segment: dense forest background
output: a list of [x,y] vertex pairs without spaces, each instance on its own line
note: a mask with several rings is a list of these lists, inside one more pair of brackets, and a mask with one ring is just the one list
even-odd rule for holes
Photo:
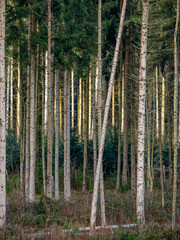
[[[166,229],[158,232],[152,229],[152,238],[141,239],[164,239],[169,233],[170,239],[178,239],[180,218],[180,197],[178,187],[180,176],[180,116],[179,75],[179,30],[178,26],[179,16],[179,0],[129,0],[125,9],[124,25],[120,20],[122,9],[126,1],[120,0],[63,0],[42,1],[38,0],[6,0],[5,56],[6,132],[6,167],[7,217],[7,236],[19,236],[26,227],[43,228],[53,226],[70,229],[92,225],[90,218],[90,207],[95,188],[95,182],[99,178],[100,198],[97,204],[97,225],[123,224],[138,223],[139,213],[135,210],[139,203],[136,199],[137,189],[141,181],[137,175],[139,133],[140,119],[138,114],[140,107],[141,71],[143,40],[143,16],[146,4],[149,12],[148,27],[146,64],[145,90],[144,95],[145,108],[143,164],[145,191],[145,217],[140,217],[142,222],[146,221],[150,226]],[[107,95],[112,75],[119,22],[123,25],[119,54],[117,59],[106,131],[102,163],[98,178],[96,168],[100,159],[103,123],[105,113]],[[117,239],[134,239],[143,237],[143,232],[125,232],[117,233]],[[172,227],[178,231],[163,233]],[[103,239],[109,234],[104,232]]]

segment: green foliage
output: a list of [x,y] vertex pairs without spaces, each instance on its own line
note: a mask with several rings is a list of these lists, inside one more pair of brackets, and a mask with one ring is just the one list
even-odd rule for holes
[[20,148],[17,137],[16,138],[15,131],[11,129],[9,129],[7,130],[6,139],[6,168],[9,174],[15,171],[19,170],[20,162]]

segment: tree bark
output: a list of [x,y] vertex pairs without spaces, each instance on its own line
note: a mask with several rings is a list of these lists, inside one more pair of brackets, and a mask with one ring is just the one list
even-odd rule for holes
[[6,129],[5,108],[5,2],[4,0],[0,0],[0,134],[0,185],[0,228],[4,227],[6,223]]
[[176,214],[177,188],[177,163],[178,151],[177,153],[178,139],[178,58],[177,39],[178,32],[179,18],[179,9],[180,1],[178,0],[177,1],[177,8],[176,23],[174,37],[174,120],[173,118],[174,123],[173,125],[174,129],[173,130],[174,134],[173,139],[174,157],[174,169],[173,188],[173,193],[172,212],[172,227],[174,230],[176,223],[176,217],[175,219]]
[[105,108],[103,123],[102,129],[100,146],[98,156],[98,161],[97,165],[96,174],[93,191],[92,205],[91,208],[91,217],[90,222],[91,232],[93,232],[95,227],[96,217],[97,204],[98,190],[99,186],[100,174],[102,162],[104,146],[105,140],[106,130],[110,105],[112,92],[112,88],[115,74],[117,64],[117,60],[119,51],[119,47],[122,34],[123,25],[125,16],[126,6],[127,0],[124,0],[122,10],[119,27],[118,35],[117,39],[116,44],[113,61],[111,74],[108,88],[108,92],[106,101]]
[[144,151],[145,129],[145,107],[146,85],[146,66],[147,50],[147,46],[148,24],[148,18],[149,0],[143,0],[142,5],[143,3],[142,16],[141,37],[140,63],[139,72],[139,99],[138,120],[138,146],[137,167],[137,191],[136,206],[137,216],[139,224],[144,224],[145,222],[144,201]]

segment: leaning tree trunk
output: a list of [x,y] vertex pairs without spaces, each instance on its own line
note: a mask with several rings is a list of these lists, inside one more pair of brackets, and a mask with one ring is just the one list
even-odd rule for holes
[[91,210],[91,217],[90,222],[91,232],[93,232],[95,228],[96,217],[97,207],[97,201],[99,184],[101,167],[102,166],[102,162],[104,147],[106,131],[108,119],[109,110],[110,106],[112,90],[113,83],[116,69],[120,43],[122,34],[124,20],[125,16],[126,6],[127,0],[124,0],[122,10],[119,27],[118,35],[117,39],[116,44],[113,61],[111,74],[109,83],[107,96],[104,114],[103,124],[102,129],[100,146],[98,156],[98,162],[97,166],[95,179],[94,183],[93,194]]
[[0,228],[4,228],[6,221],[6,132],[5,111],[5,2],[4,0],[0,0],[0,80],[1,78],[0,85],[0,134],[0,184]]
[[145,130],[145,107],[146,85],[146,66],[147,50],[147,46],[148,24],[148,16],[149,0],[143,0],[142,18],[141,35],[141,44],[140,57],[139,78],[139,99],[138,120],[138,143],[137,164],[137,189],[136,208],[138,221],[141,225],[145,223],[144,200],[144,187],[145,189],[144,182],[144,152]]
[[173,189],[173,194],[172,213],[172,227],[174,230],[175,226],[176,207],[177,189],[177,154],[178,156],[177,147],[178,143],[177,139],[178,131],[178,58],[177,39],[178,30],[179,18],[179,0],[177,0],[177,8],[176,23],[174,37],[174,130],[173,142],[174,154],[174,170]]

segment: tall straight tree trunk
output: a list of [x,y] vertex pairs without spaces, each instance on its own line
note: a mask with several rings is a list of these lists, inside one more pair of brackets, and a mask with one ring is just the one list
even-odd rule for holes
[[159,135],[159,99],[158,94],[159,96],[158,89],[158,66],[156,66],[156,136],[158,139]]
[[60,136],[64,135],[63,134],[63,94],[62,85],[64,84],[62,84],[64,80],[62,79],[64,79],[64,75],[60,67],[60,84],[59,88],[60,86],[59,93],[59,99],[60,103],[59,103],[60,119]]
[[[27,92],[26,109],[26,147],[25,164],[25,196],[26,200],[29,200],[29,187],[30,163],[30,67],[28,64],[27,69]],[[30,61],[30,51],[31,33],[31,18],[29,15],[28,22],[28,55]]]
[[141,225],[145,223],[144,200],[144,193],[145,189],[144,182],[144,152],[145,130],[145,107],[146,85],[146,66],[147,50],[147,46],[148,24],[148,16],[149,4],[149,0],[143,0],[142,3],[143,6],[142,11],[142,16],[141,37],[141,44],[140,57],[139,78],[139,99],[138,120],[138,136],[137,169],[137,189],[136,208],[138,221]]
[[84,146],[84,150],[83,159],[84,157],[83,166],[83,184],[82,191],[85,192],[86,190],[86,182],[87,166],[87,148],[88,132],[88,96],[89,88],[88,90],[89,84],[88,78],[89,76],[88,71],[87,70],[86,76],[86,80],[85,80],[83,85],[83,89],[84,95],[83,93],[84,102],[84,106],[83,113],[84,111],[83,124],[83,130]]
[[0,207],[0,228],[4,227],[6,223],[6,129],[5,108],[5,2],[4,0],[0,0],[0,80],[1,78],[0,85],[0,136]]
[[52,98],[53,92],[52,94],[53,88],[52,76],[51,69],[51,0],[48,0],[48,127],[47,131],[48,135],[47,142],[47,197],[51,199],[52,197],[52,154],[53,148],[52,150],[53,142],[53,113]]
[[[98,113],[98,152],[100,151],[100,147],[101,137],[102,131],[101,133],[102,128],[101,111],[102,113],[101,104],[101,90],[102,72],[102,68],[101,49],[101,44],[102,46],[101,37],[101,11],[102,5],[101,0],[98,0],[98,82],[97,95],[98,109],[97,107]],[[101,216],[102,226],[105,226],[106,224],[105,208],[104,191],[103,172],[103,165],[101,162],[100,179],[100,193],[101,211]]]
[[[35,200],[35,176],[36,158],[36,154],[35,149],[36,151],[35,140],[35,98],[35,52],[34,48],[31,43],[31,67],[30,72],[31,70],[30,85],[30,174],[29,193],[29,198],[30,202],[34,202]],[[34,31],[35,27],[35,18],[33,14],[32,16],[32,31]]]
[[81,132],[81,126],[82,120],[81,122],[82,114],[82,80],[80,76],[79,78],[79,87],[78,102],[78,134],[81,139],[82,130]]
[[[131,41],[131,121],[130,125],[131,133],[131,192],[134,193],[135,193],[135,93],[134,95],[135,89],[135,82],[134,78],[135,74],[134,68],[135,60],[135,54]],[[131,34],[133,34],[132,29],[131,30]]]
[[[13,55],[11,58],[11,81],[10,96],[11,94],[10,99],[10,128],[13,129],[13,66],[14,68],[13,64],[14,66],[13,61]],[[12,55],[13,53],[13,48],[12,50]]]
[[20,42],[18,39],[18,57],[17,72],[17,85],[18,83],[17,88],[17,109],[16,114],[17,112],[17,116],[16,120],[17,118],[16,127],[17,136],[18,140],[20,137],[21,121],[21,78],[20,63]]
[[89,73],[89,91],[88,95],[89,93],[88,100],[89,100],[88,103],[89,107],[88,108],[89,112],[88,117],[88,133],[89,139],[92,139],[92,71],[90,68]]
[[118,102],[119,112],[119,116],[118,123],[119,121],[118,130],[118,156],[117,171],[116,188],[116,190],[119,190],[120,186],[120,182],[121,168],[121,131],[122,115],[122,59],[123,61],[122,54],[122,45],[121,43],[120,50],[120,71],[118,81]]
[[173,128],[174,127],[173,131],[174,133],[173,139],[174,157],[174,170],[173,189],[173,194],[172,213],[172,227],[174,230],[176,221],[175,217],[176,215],[176,211],[177,185],[177,160],[178,154],[177,149],[178,143],[177,139],[178,135],[178,58],[177,39],[178,30],[179,20],[179,0],[177,0],[177,8],[176,23],[174,37],[174,120]]
[[48,53],[46,50],[45,57],[45,100],[44,115],[44,123],[45,133],[45,137],[47,134],[47,116],[48,112],[47,114],[48,110]]
[[[46,183],[46,172],[45,155],[45,81],[44,77],[45,75],[43,72],[42,77],[42,160],[43,176],[43,190],[45,197],[47,192]],[[44,66],[44,58],[42,53],[42,66]]]
[[71,193],[70,176],[70,75],[68,70],[66,70],[64,74],[64,197],[66,201],[70,201],[71,197]]
[[7,88],[6,93],[6,129],[10,128],[9,127],[9,101],[10,93],[9,95],[10,89],[10,75],[11,71],[10,73],[11,69],[11,61],[10,58],[8,62],[7,77],[7,86],[6,90]]
[[112,126],[114,129],[115,124],[115,81],[112,89]]
[[164,140],[165,126],[165,80],[163,76],[162,77],[162,89],[161,104],[161,134],[163,139],[161,140]]
[[[128,173],[128,73],[129,53],[129,49],[128,44],[126,44],[126,48],[125,63],[125,70],[124,87],[124,127],[123,136],[124,140],[123,155],[123,164],[122,181],[123,185],[126,185],[128,182],[127,171]],[[127,29],[126,33],[128,37],[129,35],[129,29]]]
[[60,196],[59,189],[59,68],[57,68],[56,73],[55,91],[55,200],[59,200]]
[[159,153],[160,169],[160,173],[161,189],[161,193],[162,199],[161,197],[162,202],[162,206],[164,209],[164,186],[163,171],[163,167],[162,150],[162,123],[161,118],[162,114],[161,112],[162,108],[161,103],[161,94],[162,90],[161,92],[162,85],[158,84],[159,95],[158,93],[159,99],[158,98],[159,104],[159,122],[158,126],[159,130]]
[[96,69],[95,66],[95,62],[93,65],[93,71],[92,69],[93,76],[92,74],[93,88],[93,119],[92,117],[93,124],[92,122],[93,126],[93,155],[94,171],[94,181],[95,179],[96,170],[97,160],[97,143],[96,128],[96,103],[95,99],[96,89],[95,84],[96,80],[95,73]]
[[74,128],[74,118],[75,120],[74,115],[74,71],[72,68],[71,73],[71,93],[72,105],[71,103],[72,107],[72,128]]
[[104,147],[106,131],[108,119],[109,110],[110,106],[112,92],[112,88],[115,74],[117,64],[117,60],[118,56],[120,43],[122,34],[123,26],[125,15],[127,0],[124,0],[122,9],[119,27],[117,39],[115,49],[113,61],[112,65],[112,69],[109,82],[108,89],[107,97],[105,107],[103,123],[102,129],[100,146],[98,156],[98,161],[97,166],[95,179],[94,183],[93,194],[91,210],[91,215],[90,222],[91,232],[93,232],[95,227],[96,220],[97,204],[98,190],[99,186],[100,174],[101,170],[102,162]]

